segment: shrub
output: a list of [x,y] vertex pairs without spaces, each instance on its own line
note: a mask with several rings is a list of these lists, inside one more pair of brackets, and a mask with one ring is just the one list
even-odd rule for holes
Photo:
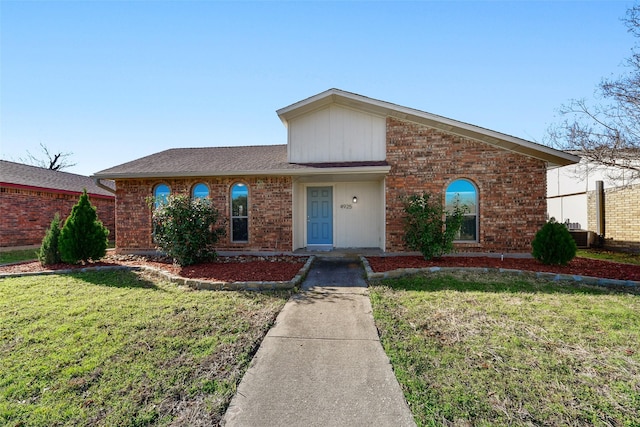
[[69,263],[77,263],[81,261],[96,260],[101,258],[106,254],[108,230],[98,219],[95,207],[91,205],[85,189],[79,199],[78,203],[73,207],[69,216],[66,220],[59,237],[59,249],[62,261]]
[[56,213],[48,228],[44,237],[37,255],[38,259],[43,266],[56,264],[61,262],[61,259],[59,249],[60,224],[61,222],[59,213]]
[[564,224],[556,222],[555,218],[551,218],[536,234],[532,243],[533,250],[532,254],[534,258],[547,265],[565,265],[575,257],[577,249],[575,242],[567,228]]
[[406,214],[404,220],[405,242],[410,249],[420,251],[427,260],[453,251],[453,241],[461,226],[466,207],[455,203],[452,211],[447,213],[444,208],[441,197],[436,199],[428,193],[413,195],[404,199],[404,209]]
[[197,198],[192,200],[186,195],[167,196],[166,201],[158,204],[153,213],[154,237],[157,248],[173,258],[174,262],[182,266],[190,265],[206,260],[215,259],[216,255],[215,247],[220,237],[225,234],[225,228],[216,226],[220,215],[208,199]]

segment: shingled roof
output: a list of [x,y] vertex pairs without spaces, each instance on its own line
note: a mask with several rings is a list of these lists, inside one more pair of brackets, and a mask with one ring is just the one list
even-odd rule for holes
[[94,176],[100,178],[121,178],[142,176],[147,177],[192,176],[213,175],[235,173],[263,172],[277,170],[288,170],[296,167],[287,163],[287,145],[272,145],[267,146],[210,147],[196,148],[182,148],[170,149],[144,157],[98,172]]
[[215,147],[169,149],[95,173],[93,177],[101,179],[114,179],[146,177],[176,177],[254,175],[295,175],[304,174],[312,171],[316,173],[352,170],[358,169],[364,172],[386,166],[386,162],[379,162],[375,164],[352,163],[304,165],[287,162],[287,145],[264,145],[256,146]]
[[[26,188],[30,189],[79,194],[86,188],[88,194],[101,196],[116,197],[113,193],[99,187],[95,183],[90,177],[28,165],[8,161],[4,160],[0,160],[0,186],[19,188]],[[115,190],[115,186],[113,182],[103,180],[103,184]]]

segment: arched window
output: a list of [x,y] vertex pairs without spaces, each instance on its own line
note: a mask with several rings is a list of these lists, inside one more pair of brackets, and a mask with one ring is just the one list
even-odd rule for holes
[[234,242],[248,242],[248,188],[246,184],[240,183],[236,183],[231,188],[231,240]]
[[155,202],[155,207],[158,207],[167,202],[167,198],[170,194],[170,189],[168,185],[164,184],[158,184],[155,188],[153,193]]
[[204,199],[208,198],[209,194],[209,189],[207,185],[203,183],[198,183],[193,187],[192,192],[192,198],[195,199]]
[[459,241],[478,241],[478,193],[476,187],[471,181],[464,179],[459,179],[454,181],[447,187],[446,194],[446,208],[447,212],[451,212],[456,205],[464,207],[464,218],[459,232],[455,239]]

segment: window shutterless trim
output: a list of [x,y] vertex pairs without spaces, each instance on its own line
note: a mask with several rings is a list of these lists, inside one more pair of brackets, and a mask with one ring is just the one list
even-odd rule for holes
[[[243,182],[236,182],[231,186],[230,191],[231,200],[230,209],[230,232],[231,230],[230,237],[232,243],[248,243],[249,239],[249,188],[247,184]],[[234,192],[237,190],[237,196],[234,197]],[[244,204],[241,200],[244,195]],[[239,190],[244,187],[244,191]],[[235,203],[237,199],[239,203]]]
[[475,206],[475,212],[463,214],[463,219],[465,218],[474,217],[475,222],[473,227],[474,229],[474,239],[455,239],[453,243],[479,243],[479,193],[478,186],[471,180],[467,178],[458,178],[451,181],[447,186],[445,190],[445,203],[446,205],[447,196],[450,194],[460,194],[460,191],[450,191],[451,186],[459,182],[465,182],[469,184],[473,187],[474,193],[474,198],[473,202]]

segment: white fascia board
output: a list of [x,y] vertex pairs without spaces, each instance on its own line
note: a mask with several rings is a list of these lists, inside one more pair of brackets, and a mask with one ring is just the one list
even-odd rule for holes
[[276,112],[285,126],[288,127],[288,123],[291,119],[318,109],[335,102],[332,95],[335,93],[336,89],[330,89],[321,93],[300,101],[278,110]]

